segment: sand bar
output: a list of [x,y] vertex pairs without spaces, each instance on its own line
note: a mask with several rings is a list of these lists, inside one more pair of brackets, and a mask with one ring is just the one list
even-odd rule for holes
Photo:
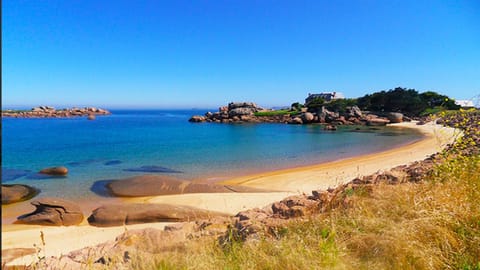
[[[386,170],[396,166],[423,159],[441,150],[446,144],[451,142],[460,132],[451,128],[444,127],[430,123],[425,125],[419,126],[415,122],[395,124],[395,126],[407,128],[415,128],[425,134],[424,138],[416,142],[386,151],[315,165],[237,177],[222,182],[227,184],[243,185],[252,187],[284,191],[271,193],[230,193],[192,194],[174,195],[125,199],[125,202],[158,203],[164,203],[186,205],[227,213],[233,215],[238,212],[246,209],[265,206],[272,202],[280,200],[289,195],[301,193],[308,193],[316,189],[325,189],[349,181],[358,176],[370,174],[380,170]],[[84,221],[81,225],[68,227],[54,227],[7,224],[2,224],[2,249],[17,248],[30,248],[34,246],[42,247],[40,232],[44,233],[46,245],[42,251],[42,255],[51,256],[59,256],[84,247],[91,246],[113,239],[126,230],[144,228],[163,228],[167,223],[153,223],[104,228],[90,226]],[[9,264],[27,264],[34,260],[34,256],[26,256]]]

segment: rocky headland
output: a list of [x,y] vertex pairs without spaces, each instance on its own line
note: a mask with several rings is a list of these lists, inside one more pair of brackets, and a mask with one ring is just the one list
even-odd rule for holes
[[99,108],[92,107],[78,108],[77,107],[61,109],[58,110],[53,107],[49,106],[38,106],[40,107],[35,107],[30,110],[6,110],[2,111],[2,117],[23,118],[63,118],[76,117],[87,116],[89,120],[94,120],[96,115],[108,115],[112,113],[107,110]]
[[409,118],[400,113],[389,112],[385,113],[362,112],[358,106],[348,106],[345,111],[341,112],[330,111],[324,106],[317,108],[307,108],[283,110],[271,110],[262,108],[251,102],[231,102],[226,106],[221,106],[217,112],[207,112],[203,115],[194,115],[188,121],[198,123],[202,122],[225,123],[276,123],[299,124],[326,124],[326,129],[335,130],[337,125],[359,125],[382,126],[391,123],[398,123],[411,120]]

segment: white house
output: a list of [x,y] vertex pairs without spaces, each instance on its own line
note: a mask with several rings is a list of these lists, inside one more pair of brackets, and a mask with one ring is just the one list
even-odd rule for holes
[[313,100],[317,98],[321,98],[326,101],[328,102],[329,101],[337,99],[345,99],[345,97],[342,93],[338,92],[324,92],[317,94],[313,94],[309,93],[307,98],[305,100],[305,104],[306,104]]
[[473,108],[475,106],[472,100],[455,100],[455,104],[460,106],[462,107],[466,107]]

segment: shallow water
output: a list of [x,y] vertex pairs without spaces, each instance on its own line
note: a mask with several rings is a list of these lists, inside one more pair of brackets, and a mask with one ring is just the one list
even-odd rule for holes
[[[190,115],[205,113],[205,111],[185,110],[119,110],[108,116],[99,116],[95,121],[88,121],[84,118],[56,119],[24,119],[2,118],[2,182],[29,184],[42,190],[41,196],[54,196],[66,198],[86,198],[102,196],[102,191],[91,187],[96,181],[116,179],[147,173],[174,175],[178,178],[216,180],[244,174],[314,164],[388,149],[415,141],[422,137],[420,133],[407,129],[381,127],[373,129],[362,127],[358,130],[351,126],[345,126],[334,132],[325,130],[318,125],[188,123]],[[43,168],[53,166],[65,166],[70,170],[67,177],[42,177],[35,173]]]

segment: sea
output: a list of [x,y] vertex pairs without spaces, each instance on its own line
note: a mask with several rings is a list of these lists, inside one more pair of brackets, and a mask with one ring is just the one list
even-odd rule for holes
[[[342,126],[336,131],[325,131],[322,125],[291,125],[279,123],[247,124],[189,123],[188,119],[193,115],[203,114],[208,110],[111,110],[111,115],[99,116],[91,122],[86,117],[51,119],[40,118],[30,119],[2,118],[2,184],[28,184],[41,190],[41,195],[71,199],[108,197],[101,189],[102,183],[115,179],[120,179],[145,174],[163,174],[187,180],[199,180],[213,182],[247,174],[311,165],[385,150],[414,142],[422,138],[421,134],[411,129],[388,127]],[[42,169],[55,166],[65,166],[70,171],[66,177],[49,177],[37,173]]]

